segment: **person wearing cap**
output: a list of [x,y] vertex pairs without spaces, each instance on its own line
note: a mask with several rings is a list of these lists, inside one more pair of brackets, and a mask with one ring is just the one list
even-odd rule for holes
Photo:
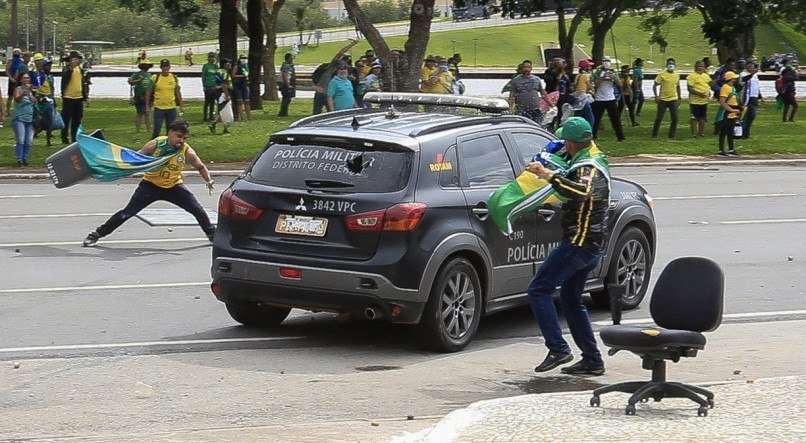
[[55,98],[54,94],[55,90],[55,81],[52,72],[52,65],[51,61],[43,58],[41,65],[41,71],[37,75],[37,85],[34,89],[34,96],[37,101],[36,108],[39,116],[37,124],[35,126],[35,136],[44,130],[46,133],[46,147],[52,147],[53,114],[55,111]]
[[215,183],[208,169],[197,153],[187,142],[190,135],[189,124],[183,120],[174,120],[168,126],[167,136],[160,136],[146,143],[138,152],[145,155],[157,157],[170,156],[170,160],[162,166],[154,170],[144,173],[142,179],[125,207],[113,215],[104,223],[88,234],[83,242],[83,247],[95,247],[99,239],[111,234],[126,221],[154,202],[165,201],[173,204],[193,215],[208,239],[212,241],[215,229],[206,212],[194,195],[183,183],[182,172],[188,163],[196,169],[212,195]]
[[644,60],[641,58],[636,58],[633,62],[631,71],[632,77],[632,93],[636,117],[640,116],[645,99],[643,89],[643,84],[644,76],[643,72]]
[[439,70],[437,67],[437,59],[432,55],[428,55],[424,60],[424,65],[421,70],[421,75],[420,92],[427,93],[443,93],[442,88],[439,82]]
[[61,80],[62,106],[61,115],[65,126],[61,130],[61,139],[62,143],[67,144],[71,142],[76,143],[76,134],[81,124],[83,117],[84,106],[88,99],[89,90],[88,79],[84,71],[80,65],[82,57],[76,50],[69,53],[69,64],[62,69]]
[[584,59],[579,61],[578,66],[579,70],[574,82],[574,91],[579,100],[585,101],[581,108],[573,114],[583,118],[593,125],[594,121],[594,117],[591,105],[589,100],[593,95],[594,86],[590,79],[591,78],[592,70],[595,65],[593,61],[589,59]]
[[220,69],[216,61],[216,53],[211,51],[207,56],[207,63],[204,64],[202,70],[202,83],[204,94],[204,100],[203,111],[204,115],[203,120],[209,123],[215,120],[218,97],[220,93],[216,83],[216,77]]
[[131,85],[131,102],[135,108],[136,112],[135,121],[135,126],[136,132],[140,132],[141,127],[144,123],[147,131],[152,132],[150,115],[146,107],[146,96],[148,91],[154,87],[148,72],[154,65],[146,59],[142,59],[138,65],[139,71],[133,74],[128,80],[128,84]]
[[675,58],[668,58],[666,62],[666,69],[655,77],[653,85],[653,91],[654,99],[657,104],[657,112],[652,131],[652,137],[656,139],[667,108],[669,110],[671,121],[668,136],[669,139],[675,139],[678,121],[679,109],[682,99],[680,83],[680,74],[675,72],[676,66]]
[[328,88],[331,80],[342,62],[342,57],[354,46],[358,43],[358,39],[350,39],[350,43],[340,49],[328,63],[320,65],[313,73],[313,77],[315,85],[314,88],[315,93],[313,100],[313,115],[321,113],[323,108],[327,109],[328,105]]
[[527,288],[527,292],[532,310],[544,338],[548,353],[543,362],[535,368],[536,373],[548,371],[573,360],[572,351],[563,337],[553,297],[556,287],[560,287],[560,300],[567,323],[575,343],[582,353],[582,359],[573,366],[562,368],[562,373],[574,375],[602,375],[605,371],[604,364],[582,296],[589,273],[601,263],[603,248],[607,234],[607,213],[610,197],[610,175],[605,155],[593,141],[593,132],[589,123],[581,117],[570,117],[555,134],[558,139],[566,141],[564,158],[569,164],[568,173],[564,175],[551,171],[539,162],[531,162],[526,169],[547,181],[555,192],[568,199],[562,206],[562,241],[549,255],[540,267]]
[[28,70],[31,72],[31,83],[33,88],[35,89],[38,87],[39,75],[42,71],[43,62],[45,61],[45,57],[40,53],[38,52],[33,55],[33,68]]
[[[719,151],[717,154],[724,157],[730,155],[738,155],[735,150],[734,141],[734,130],[741,112],[736,85],[739,75],[732,71],[726,71],[723,76],[725,83],[720,89],[719,98],[719,103],[721,108],[717,116],[717,124],[719,131]],[[729,151],[725,153],[725,142],[726,138]]]
[[184,104],[178,79],[176,75],[170,72],[171,66],[169,59],[162,59],[160,62],[160,73],[151,76],[151,81],[154,86],[146,92],[146,111],[153,109],[153,122],[152,139],[157,138],[161,132],[163,123],[165,123],[167,131],[171,124],[177,117],[177,107],[179,107],[179,118],[184,114]]
[[454,94],[454,87],[455,79],[449,69],[448,62],[446,58],[440,56],[437,60],[438,78],[440,89],[438,93],[443,94]]
[[[381,61],[377,60],[371,63],[371,72],[362,80],[362,84],[364,93],[373,92],[380,92],[383,90],[382,69]],[[371,104],[367,103],[363,103],[365,108],[371,108]]]
[[235,117],[241,121],[245,119],[251,121],[250,98],[249,79],[248,81],[249,72],[248,57],[245,55],[241,55],[235,65],[231,70],[232,86],[233,91],[232,98],[235,100],[233,108]]
[[711,80],[706,68],[704,61],[698,60],[695,64],[695,71],[687,76],[686,81],[689,94],[690,110],[691,115],[690,124],[690,128],[692,137],[700,136],[705,137],[705,128],[707,120],[707,107],[711,92],[709,84]]
[[618,141],[622,141],[626,139],[624,134],[615,94],[615,89],[621,85],[621,81],[618,73],[611,69],[612,60],[608,57],[604,57],[602,61],[602,65],[594,72],[591,79],[596,89],[592,106],[594,115],[593,134],[594,138],[597,138],[598,129],[605,111],[606,111],[610,120]]
[[539,124],[542,119],[542,114],[540,108],[540,102],[547,99],[542,86],[541,80],[536,76],[532,74],[532,64],[531,60],[523,60],[519,66],[519,75],[511,80],[511,87],[508,101],[511,109],[514,106],[515,113],[525,117]]
[[336,76],[332,78],[328,85],[327,92],[327,103],[328,111],[335,111],[349,109],[357,107],[355,100],[353,86],[348,76],[350,66],[343,60],[338,66]]
[[8,78],[8,87],[7,91],[8,95],[5,110],[10,113],[12,109],[13,92],[16,88],[16,79],[19,74],[28,71],[27,64],[23,61],[22,52],[19,48],[14,48],[12,51],[12,57],[7,61],[5,69],[6,75]]

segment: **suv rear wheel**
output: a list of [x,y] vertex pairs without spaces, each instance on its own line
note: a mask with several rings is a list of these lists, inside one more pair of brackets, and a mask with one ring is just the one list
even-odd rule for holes
[[474,267],[466,258],[454,258],[443,265],[435,281],[420,323],[418,327],[421,338],[426,346],[434,350],[442,352],[455,352],[464,349],[474,336],[477,330],[480,319],[482,305],[481,288],[477,272]]
[[591,293],[592,300],[599,306],[607,308],[610,304],[610,299],[607,287],[612,286],[626,286],[626,292],[622,295],[621,304],[622,309],[629,310],[637,308],[645,296],[648,286],[651,270],[651,253],[646,236],[639,228],[629,227],[620,234],[608,267],[604,290]]
[[264,328],[276,326],[283,322],[292,310],[289,308],[266,305],[257,302],[240,301],[236,302],[229,302],[225,304],[228,312],[233,319],[245,326],[250,327]]

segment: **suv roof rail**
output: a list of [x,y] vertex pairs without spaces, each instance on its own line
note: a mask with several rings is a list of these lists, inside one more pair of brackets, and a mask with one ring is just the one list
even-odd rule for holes
[[326,112],[309,116],[293,122],[289,126],[289,128],[304,126],[324,120],[331,119],[335,117],[341,117],[366,113],[374,111],[372,109],[364,108],[353,108],[339,111]]
[[483,112],[498,113],[508,112],[510,108],[508,101],[498,98],[488,98],[468,96],[441,94],[409,93],[393,92],[369,92],[363,96],[364,102],[383,104],[396,104],[413,105],[417,104],[428,105],[438,105],[476,109]]
[[524,123],[536,125],[535,123],[525,117],[518,115],[501,115],[497,116],[487,115],[485,116],[470,116],[461,120],[455,120],[431,126],[413,130],[409,135],[411,137],[416,137],[447,130],[482,124],[519,123]]

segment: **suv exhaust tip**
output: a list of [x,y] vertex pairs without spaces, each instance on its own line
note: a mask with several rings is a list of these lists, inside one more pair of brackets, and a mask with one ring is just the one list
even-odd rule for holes
[[373,307],[368,307],[364,310],[364,314],[367,319],[372,320],[379,318],[380,316]]

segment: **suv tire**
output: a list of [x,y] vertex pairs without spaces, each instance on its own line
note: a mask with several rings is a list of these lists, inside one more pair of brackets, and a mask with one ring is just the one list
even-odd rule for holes
[[481,287],[476,269],[466,258],[453,258],[442,266],[435,280],[418,329],[423,344],[433,350],[441,352],[455,352],[464,349],[473,338],[477,330],[480,320],[482,308],[482,300]]
[[651,273],[651,251],[645,234],[639,229],[635,227],[628,227],[619,236],[611,257],[605,281],[605,288],[600,291],[591,292],[591,298],[596,305],[605,308],[610,306],[610,299],[608,291],[609,286],[627,285],[627,292],[622,296],[621,303],[622,310],[630,310],[638,307],[646,294]]
[[226,303],[227,310],[231,317],[236,321],[247,327],[264,328],[277,326],[284,321],[292,309],[290,308],[266,305],[257,302],[240,301],[236,302],[230,302]]

